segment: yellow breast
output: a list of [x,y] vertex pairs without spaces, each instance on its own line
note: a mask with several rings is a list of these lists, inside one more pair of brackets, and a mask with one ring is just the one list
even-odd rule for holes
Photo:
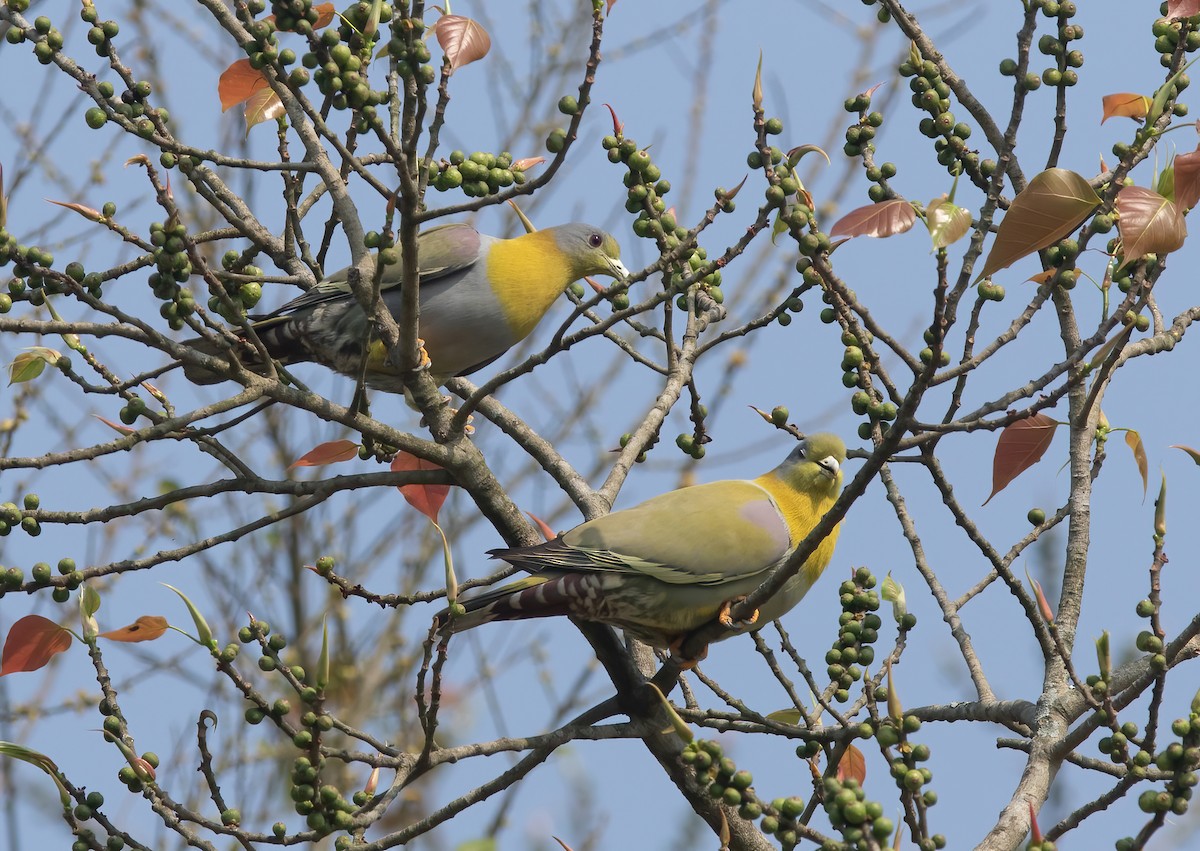
[[516,341],[526,338],[573,278],[569,259],[559,248],[553,234],[542,230],[513,239],[498,241],[492,245],[486,260],[487,277]]
[[[754,481],[768,491],[782,514],[788,527],[794,547],[800,543],[834,504],[839,488],[823,491],[815,495],[790,487],[775,475],[770,473],[758,478]],[[809,585],[817,579],[831,561],[842,523],[838,523],[806,561],[802,572],[808,577]]]

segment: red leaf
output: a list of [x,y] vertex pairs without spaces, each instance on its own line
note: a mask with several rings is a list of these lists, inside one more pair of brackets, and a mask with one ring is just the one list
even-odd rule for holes
[[456,15],[443,15],[431,26],[450,64],[451,72],[482,58],[489,52],[491,45],[490,37],[484,28],[477,22],[467,17]]
[[287,469],[309,466],[317,466],[349,460],[357,457],[358,451],[358,444],[345,439],[320,444],[292,463]]
[[325,2],[314,7],[318,13],[318,19],[313,25],[313,29],[320,29],[330,24],[336,15],[336,8],[334,3],[330,2]]
[[1165,254],[1176,250],[1182,246],[1187,234],[1186,223],[1177,206],[1155,191],[1137,186],[1126,186],[1118,192],[1115,203],[1119,215],[1118,226],[1126,262],[1131,262],[1147,254]]
[[916,213],[911,204],[903,199],[892,199],[887,201],[858,208],[849,212],[835,223],[829,232],[831,236],[845,235],[850,236],[886,237],[908,231],[913,225],[916,219]]
[[134,433],[137,430],[129,426],[121,425],[113,422],[101,416],[93,414],[95,417],[105,424],[119,433],[126,435]]
[[1140,122],[1147,115],[1153,99],[1143,95],[1132,93],[1119,93],[1102,96],[1102,124],[1110,117],[1128,117]]
[[267,81],[260,71],[251,66],[248,57],[233,62],[219,77],[218,92],[223,112],[236,105],[246,101],[258,91],[269,87]]
[[1176,156],[1173,162],[1174,178],[1174,196],[1177,207],[1184,209],[1194,208],[1200,199],[1200,149]]
[[1050,444],[1058,423],[1045,414],[1037,413],[1027,418],[1016,421],[1002,430],[998,440],[993,463],[993,488],[984,505],[1021,473],[1033,465],[1043,456]]
[[605,103],[604,105],[609,111],[611,115],[613,123],[613,135],[620,137],[623,136],[623,123],[619,121],[614,109],[610,104]]
[[1037,821],[1036,814],[1032,802],[1028,801],[1031,829],[1031,844],[1039,845],[1043,842],[1043,837]]
[[[450,485],[409,484],[397,487],[406,501],[436,524],[438,514],[449,492]],[[391,464],[391,471],[402,472],[420,470],[441,470],[438,465],[402,451],[397,453]]]
[[846,749],[839,761],[836,771],[838,780],[855,779],[860,785],[865,782],[866,770],[865,756],[860,749],[851,744]]
[[140,616],[134,623],[112,631],[101,633],[98,637],[120,642],[131,643],[154,640],[165,633],[169,625],[165,617],[157,616]]
[[57,623],[38,615],[28,615],[15,622],[10,630],[4,645],[2,660],[0,664],[0,676],[15,672],[25,672],[37,670],[46,665],[52,657],[68,649],[71,643],[71,634]]

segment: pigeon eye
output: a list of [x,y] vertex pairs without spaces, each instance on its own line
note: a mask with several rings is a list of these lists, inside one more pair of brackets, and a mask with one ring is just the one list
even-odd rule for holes
[[593,232],[588,238],[589,245],[593,248],[600,248],[603,243],[603,239],[601,235]]

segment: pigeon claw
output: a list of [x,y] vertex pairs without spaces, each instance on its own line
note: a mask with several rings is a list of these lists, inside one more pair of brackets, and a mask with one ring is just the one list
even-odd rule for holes
[[758,621],[759,612],[756,608],[749,618],[735,621],[731,614],[733,606],[746,600],[746,596],[742,595],[724,602],[721,606],[717,617],[722,626],[728,629],[744,630],[752,626]]

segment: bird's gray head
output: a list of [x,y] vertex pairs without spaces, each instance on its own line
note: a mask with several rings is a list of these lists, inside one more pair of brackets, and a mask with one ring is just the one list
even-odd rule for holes
[[551,228],[559,249],[567,255],[574,269],[580,272],[578,277],[593,274],[602,274],[622,279],[628,276],[629,272],[620,260],[620,247],[613,236],[600,228],[584,223],[572,223]]

